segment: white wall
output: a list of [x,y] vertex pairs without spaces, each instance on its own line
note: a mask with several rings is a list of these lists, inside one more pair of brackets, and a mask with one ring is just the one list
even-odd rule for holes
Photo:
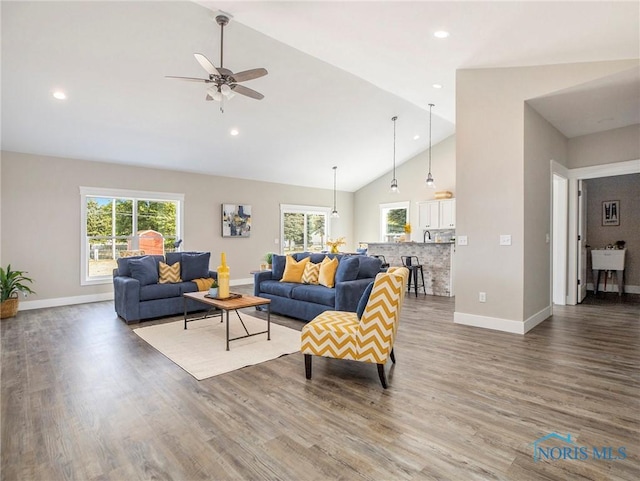
[[[456,304],[454,316],[455,321],[516,332],[524,332],[541,320],[528,312],[549,300],[550,278],[543,281],[550,262],[550,252],[543,256],[541,246],[525,247],[528,242],[537,243],[539,239],[530,239],[524,235],[549,216],[549,203],[529,203],[545,196],[550,184],[549,159],[546,159],[547,180],[539,185],[540,172],[531,170],[533,161],[525,155],[525,101],[637,66],[638,60],[618,61],[517,68],[461,70],[457,72],[456,105],[456,143],[457,237],[468,235],[469,246],[458,246],[456,254]],[[498,241],[501,234],[512,234],[512,246],[500,246]],[[478,291],[487,292],[487,303],[478,302]],[[537,220],[525,222],[525,212]],[[525,176],[525,172],[534,174],[531,180]],[[525,295],[529,298],[525,309]]]
[[524,126],[525,130],[524,141],[524,250],[523,254],[524,268],[524,292],[533,294],[523,296],[523,318],[528,319],[545,309],[550,308],[552,303],[552,294],[549,288],[549,281],[551,274],[551,264],[550,260],[551,246],[550,239],[551,231],[552,179],[550,169],[550,159],[565,165],[567,161],[567,138],[525,102],[524,111]]
[[571,138],[568,142],[568,152],[569,158],[567,168],[587,167],[623,161],[640,159],[640,123],[630,126],[578,137]]
[[[173,171],[8,152],[2,152],[1,171],[1,225],[2,265],[11,264],[13,268],[27,271],[35,281],[33,288],[38,294],[28,298],[34,301],[82,296],[103,295],[112,292],[112,285],[80,286],[80,186],[112,188],[185,194],[184,217],[184,250],[208,251],[212,252],[211,269],[218,267],[221,251],[226,252],[232,281],[252,278],[249,272],[258,268],[265,253],[280,250],[274,241],[279,235],[280,203],[331,207],[333,200],[332,190],[316,189]],[[221,238],[221,203],[242,203],[252,205],[252,232],[250,238]],[[338,192],[339,219],[331,221],[331,236],[344,236],[348,242],[345,250],[354,249],[353,220],[353,193]]]

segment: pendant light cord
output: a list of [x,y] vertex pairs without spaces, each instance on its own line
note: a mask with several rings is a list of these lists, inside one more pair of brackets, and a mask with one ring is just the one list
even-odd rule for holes
[[397,116],[393,116],[392,120],[394,124],[393,147],[393,180],[396,180],[396,124]]
[[333,212],[336,213],[337,213],[336,202],[336,192],[337,186],[336,182],[337,166],[335,166],[333,167],[334,173],[334,203]]
[[429,104],[430,109],[429,126],[429,174],[431,174],[431,162],[432,152],[431,154],[432,146],[432,108],[435,104]]

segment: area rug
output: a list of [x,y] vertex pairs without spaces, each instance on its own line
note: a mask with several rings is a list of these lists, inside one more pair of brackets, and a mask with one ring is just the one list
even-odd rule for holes
[[[198,380],[201,380],[248,366],[257,364],[299,351],[300,347],[300,331],[281,326],[271,322],[271,340],[267,341],[267,333],[230,342],[230,350],[226,351],[225,323],[220,321],[219,316],[205,319],[188,322],[188,329],[184,330],[184,321],[180,321],[140,328],[133,330],[137,335]],[[242,320],[250,333],[265,331],[267,324],[265,320],[241,313]],[[235,313],[230,312],[230,338],[241,336],[246,334]]]

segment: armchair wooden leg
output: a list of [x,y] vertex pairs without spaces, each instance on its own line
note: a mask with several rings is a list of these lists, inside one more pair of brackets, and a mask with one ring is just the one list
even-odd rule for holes
[[396,361],[394,351],[392,347],[390,354],[390,358],[395,365]]
[[311,379],[312,375],[312,355],[308,354],[304,354],[305,364],[305,371],[306,379]]
[[387,389],[387,385],[384,367],[384,364],[377,364],[378,372],[381,383],[384,389]]

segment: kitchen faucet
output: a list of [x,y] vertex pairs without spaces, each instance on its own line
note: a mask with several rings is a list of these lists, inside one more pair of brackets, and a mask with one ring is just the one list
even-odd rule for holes
[[426,243],[426,242],[427,234],[430,241],[431,239],[431,235],[429,230],[425,230],[423,236],[423,242]]

